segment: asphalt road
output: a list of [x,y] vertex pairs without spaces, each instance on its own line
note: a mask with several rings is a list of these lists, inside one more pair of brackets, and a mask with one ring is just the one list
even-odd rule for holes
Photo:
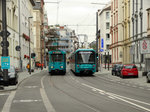
[[122,81],[116,82],[115,80],[109,79],[103,74],[102,75],[84,76],[76,76],[68,70],[66,75],[54,75],[50,76],[47,71],[42,72],[34,75],[24,81],[20,84],[18,90],[14,91],[0,93],[0,111],[5,112],[150,112],[150,91],[148,88],[140,87],[139,89],[138,85],[135,85],[124,83],[123,78]]

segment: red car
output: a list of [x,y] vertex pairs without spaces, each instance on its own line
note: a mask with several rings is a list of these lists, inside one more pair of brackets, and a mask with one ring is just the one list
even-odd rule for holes
[[131,64],[127,64],[129,65],[124,65],[121,71],[121,75],[120,75],[122,78],[127,77],[134,77],[138,78],[138,70],[136,66],[137,65]]

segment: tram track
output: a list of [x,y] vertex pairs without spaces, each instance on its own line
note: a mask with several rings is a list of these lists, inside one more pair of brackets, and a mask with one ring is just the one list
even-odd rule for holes
[[[54,82],[51,75],[49,81],[51,83],[51,85],[53,85],[54,88],[71,98],[77,101],[78,103],[82,104],[84,106],[94,111],[94,112],[102,112],[100,111],[95,107],[94,106],[90,105],[76,98],[76,97],[75,97],[74,96],[61,89],[60,89],[60,87],[57,86]],[[65,78],[64,78],[65,76],[62,76],[63,78],[62,79],[64,79],[64,81],[70,86],[70,83],[69,83],[65,80]],[[75,86],[73,86],[74,87],[83,91],[84,90]],[[90,93],[91,95],[92,93]],[[71,87],[72,87],[72,86]],[[84,91],[85,92],[85,91]],[[87,92],[87,91],[86,91]],[[88,93],[89,93],[89,92]]]

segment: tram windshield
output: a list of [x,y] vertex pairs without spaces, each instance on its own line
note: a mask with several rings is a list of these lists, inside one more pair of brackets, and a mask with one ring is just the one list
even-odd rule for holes
[[63,54],[52,54],[51,57],[51,61],[54,62],[62,62],[63,60]]
[[95,62],[95,53],[92,51],[81,51],[77,53],[77,64],[94,64]]

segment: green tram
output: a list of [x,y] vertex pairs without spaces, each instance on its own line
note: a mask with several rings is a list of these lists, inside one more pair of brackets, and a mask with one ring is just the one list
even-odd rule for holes
[[96,71],[96,51],[92,49],[79,49],[77,50],[73,53],[72,54],[69,59],[70,59],[70,67],[73,72],[77,75],[88,74],[86,75],[91,75],[95,73]]
[[49,72],[52,76],[52,74],[56,74],[61,73],[65,75],[66,73],[66,52],[65,51],[57,50],[52,50],[54,51],[49,51]]

